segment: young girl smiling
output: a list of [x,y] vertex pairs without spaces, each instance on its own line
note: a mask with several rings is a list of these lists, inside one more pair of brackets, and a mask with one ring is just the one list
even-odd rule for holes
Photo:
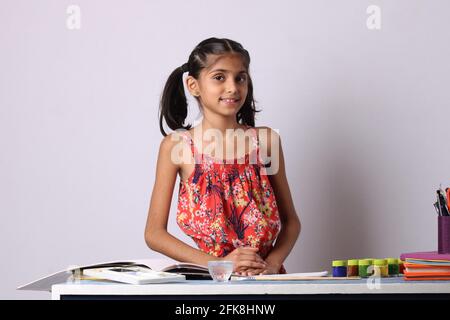
[[[267,127],[255,127],[255,104],[253,96],[253,86],[249,72],[250,56],[241,44],[229,39],[209,38],[198,44],[189,56],[188,62],[177,68],[169,76],[162,95],[160,107],[160,130],[164,136],[159,149],[155,182],[151,198],[145,233],[146,244],[152,249],[176,260],[206,265],[209,260],[229,260],[234,262],[234,271],[244,275],[286,273],[283,263],[295,244],[301,229],[301,225],[294,207],[286,177],[283,154],[278,133]],[[177,212],[177,222],[182,231],[193,239],[198,248],[194,248],[168,233],[167,224],[174,187],[178,173],[180,177]],[[187,104],[182,77],[185,72],[189,72],[184,83],[187,89],[196,99],[203,116],[202,122],[195,127],[184,125],[187,114]],[[176,132],[167,135],[163,128],[163,121]],[[220,156],[229,153],[230,146],[236,156],[231,158]],[[184,155],[183,159],[192,161],[180,161],[179,152],[174,152],[177,148]],[[218,138],[209,144],[211,132]],[[235,138],[244,143],[234,145]],[[274,171],[268,175],[268,168]],[[267,159],[272,160],[269,167]]]

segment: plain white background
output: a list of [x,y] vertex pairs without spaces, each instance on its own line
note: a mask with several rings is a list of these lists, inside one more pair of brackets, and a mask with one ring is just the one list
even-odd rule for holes
[[[119,259],[161,257],[146,247],[143,234],[155,173],[158,148],[162,138],[158,125],[158,102],[164,83],[172,70],[184,63],[197,43],[212,36],[231,38],[243,44],[252,55],[251,70],[258,107],[263,110],[257,117],[257,125],[279,129],[285,154],[287,174],[295,205],[303,226],[301,236],[285,264],[289,272],[330,270],[332,259],[399,256],[402,252],[437,249],[437,216],[432,205],[438,185],[450,186],[450,150],[449,35],[450,25],[448,1],[393,0],[293,1],[142,1],[31,1],[3,0],[0,15],[0,212],[1,280],[0,299],[49,299],[51,294],[15,291],[17,286],[74,264]],[[71,30],[66,27],[67,7],[73,3],[81,8],[81,30]],[[381,8],[381,30],[369,30],[366,24],[370,4]],[[180,231],[175,222],[175,208],[178,190],[175,184],[169,227],[172,233],[193,245]],[[198,118],[198,107],[190,104],[189,122]]]

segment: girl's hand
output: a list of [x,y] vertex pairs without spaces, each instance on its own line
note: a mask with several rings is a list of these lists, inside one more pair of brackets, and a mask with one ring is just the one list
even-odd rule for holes
[[278,274],[281,267],[281,265],[272,263],[265,261],[267,266],[263,269],[257,268],[248,268],[244,270],[243,270],[239,273],[244,276],[264,275],[273,274]]
[[233,261],[233,272],[238,273],[247,269],[252,269],[264,271],[265,270],[267,263],[260,257],[258,253],[259,249],[252,247],[240,247],[235,249],[227,255],[225,257],[221,257],[220,260]]
[[266,269],[260,274],[266,275],[264,274],[279,274],[281,266],[282,265],[271,263],[266,261],[267,265]]

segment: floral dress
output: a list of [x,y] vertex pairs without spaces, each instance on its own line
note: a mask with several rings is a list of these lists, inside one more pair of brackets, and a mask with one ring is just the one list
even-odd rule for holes
[[[195,161],[195,169],[186,181],[180,180],[177,210],[177,223],[184,233],[193,239],[199,249],[206,253],[219,257],[224,257],[236,248],[243,246],[259,247],[258,253],[264,260],[272,248],[281,228],[281,223],[275,196],[259,154],[259,142],[255,127],[248,127],[252,141],[252,151],[241,158],[231,160],[217,159],[206,154],[199,153],[188,131],[182,131],[181,136],[189,145]],[[285,266],[281,266],[279,273],[286,273]]]

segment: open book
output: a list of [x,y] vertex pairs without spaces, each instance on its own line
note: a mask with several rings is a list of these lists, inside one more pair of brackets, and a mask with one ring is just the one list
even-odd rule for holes
[[[77,266],[72,266],[24,285],[17,288],[19,290],[51,291],[51,286],[55,284],[68,282],[67,281],[76,274],[81,275],[83,270],[87,269],[91,269],[111,267],[119,267],[140,266],[148,268],[152,270],[175,273],[185,275],[187,280],[196,279],[203,279],[210,280],[212,279],[206,266],[190,263],[179,262],[172,259],[167,258],[165,259],[134,259],[118,261],[114,261],[92,264]],[[82,275],[80,279],[83,279]]]
[[84,269],[80,279],[81,281],[85,276],[89,277],[93,277],[93,280],[106,280],[137,285],[161,283],[178,282],[186,280],[186,276],[181,274],[158,271],[153,270],[146,267],[139,266],[133,265],[135,266],[117,267],[105,267],[90,269]]

